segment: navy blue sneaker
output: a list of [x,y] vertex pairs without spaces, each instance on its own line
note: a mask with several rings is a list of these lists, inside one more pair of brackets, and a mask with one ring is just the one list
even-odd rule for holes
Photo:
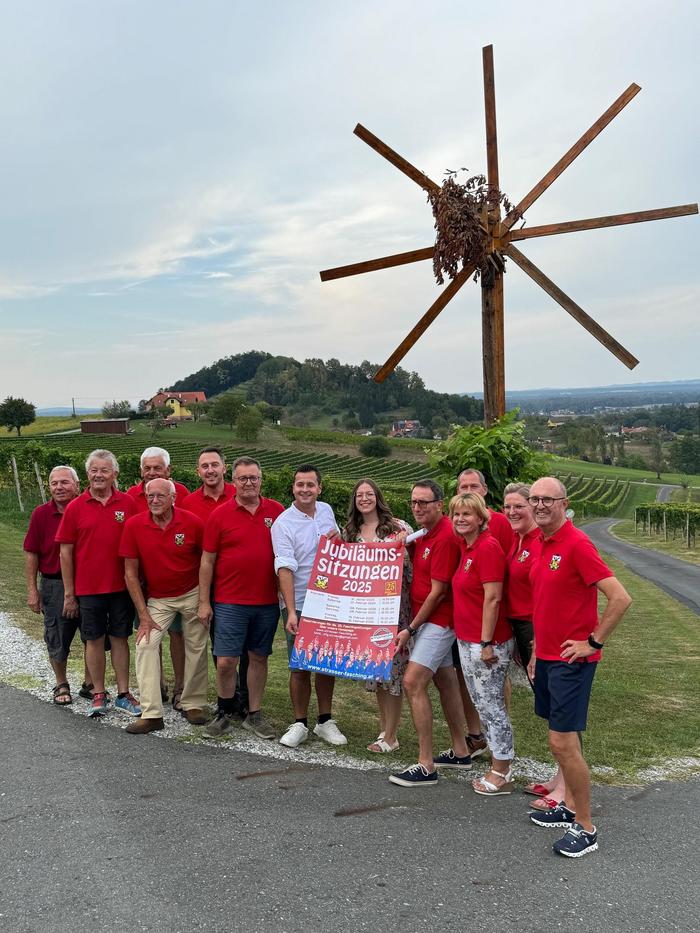
[[578,858],[598,849],[597,832],[595,826],[591,832],[586,831],[580,824],[574,822],[567,831],[564,836],[553,844],[553,851],[560,855],[573,858]]
[[569,828],[575,823],[575,813],[568,808],[561,802],[559,805],[547,811],[531,810],[528,815],[531,821],[538,826],[549,827],[556,827]]
[[439,755],[433,758],[433,762],[436,767],[441,767],[465,770],[472,770],[472,764],[471,756],[457,756],[452,748],[440,752]]
[[397,773],[391,774],[389,778],[390,782],[407,787],[430,786],[436,786],[438,778],[437,771],[430,772],[422,765],[418,763],[401,772]]

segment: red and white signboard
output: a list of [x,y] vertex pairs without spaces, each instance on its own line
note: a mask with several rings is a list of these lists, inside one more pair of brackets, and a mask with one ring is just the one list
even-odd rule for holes
[[394,642],[397,633],[404,559],[404,546],[395,542],[367,543],[348,543],[322,536],[320,540],[309,583],[289,668],[361,680],[389,680],[395,647]]

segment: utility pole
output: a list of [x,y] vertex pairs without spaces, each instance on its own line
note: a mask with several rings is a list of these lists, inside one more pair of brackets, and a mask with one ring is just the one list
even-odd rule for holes
[[74,419],[76,417],[75,404],[75,399],[73,396],[72,401],[72,415]]

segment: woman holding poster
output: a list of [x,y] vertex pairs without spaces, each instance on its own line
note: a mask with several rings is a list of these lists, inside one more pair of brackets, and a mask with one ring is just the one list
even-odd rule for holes
[[514,641],[502,600],[506,561],[501,545],[488,531],[489,511],[481,495],[471,493],[456,496],[450,501],[449,513],[455,533],[461,540],[462,550],[460,562],[452,581],[454,605],[454,625],[465,682],[482,722],[492,754],[492,768],[482,777],[471,784],[476,793],[487,796],[510,794],[514,787],[511,765],[514,755],[512,727],[504,699],[504,681],[513,651]]
[[[378,486],[370,479],[361,479],[354,487],[348,510],[347,522],[343,531],[343,539],[349,542],[403,541],[412,530],[407,523],[393,516]],[[399,747],[397,732],[400,721],[403,695],[402,681],[409,657],[409,649],[407,645],[403,650],[397,650],[393,658],[388,682],[380,678],[366,681],[366,690],[376,693],[379,712],[379,734],[376,740],[366,747],[369,751],[380,754],[395,752]],[[411,620],[411,614],[409,594],[411,577],[410,563],[406,552],[398,626],[398,631],[406,629]],[[383,665],[377,665],[377,672],[381,671]]]

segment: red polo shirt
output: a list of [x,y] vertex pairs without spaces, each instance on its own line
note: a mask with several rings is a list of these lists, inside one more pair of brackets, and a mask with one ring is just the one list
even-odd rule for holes
[[[561,660],[561,645],[566,639],[586,640],[598,625],[597,592],[596,583],[613,576],[612,571],[601,559],[594,545],[587,535],[567,520],[551,538],[542,536],[540,553],[533,561],[530,572],[533,594],[533,620],[537,658],[544,660]],[[596,651],[586,661],[598,661],[602,654]]]
[[515,533],[507,517],[502,513],[489,508],[490,515],[488,529],[492,536],[497,540],[501,547],[504,554],[508,554],[512,545]]
[[[129,496],[133,497],[139,512],[148,512],[149,510],[144,488],[144,481],[131,487],[126,491]],[[178,482],[173,481],[175,486],[176,492],[175,505],[181,507],[184,499],[190,494],[186,486]]]
[[204,486],[199,487],[195,492],[189,494],[179,503],[180,507],[197,515],[205,524],[215,509],[229,501],[235,496],[235,486],[231,483],[225,483],[222,495],[216,498],[204,494]]
[[125,493],[115,490],[105,504],[94,498],[88,489],[66,506],[55,540],[60,543],[70,543],[74,545],[75,592],[77,596],[95,595],[123,591],[125,587],[123,560],[119,556],[119,545],[126,520],[137,512],[132,498]]
[[[417,614],[430,593],[433,580],[450,584],[460,558],[460,546],[450,521],[446,516],[442,517],[432,530],[413,545],[413,576],[410,590],[413,618]],[[428,621],[443,627],[453,627],[453,600],[450,586],[445,598],[432,614]]]
[[150,512],[137,514],[127,521],[121,540],[119,553],[122,558],[134,558],[139,560],[139,568],[145,581],[149,596],[158,599],[182,596],[197,587],[198,583],[204,524],[194,513],[175,507],[171,521],[164,530],[156,524]]
[[49,501],[35,508],[31,516],[27,533],[24,540],[23,549],[27,552],[38,555],[39,561],[38,569],[42,574],[55,576],[60,574],[60,546],[55,540],[62,516],[53,500]]
[[[482,625],[484,598],[484,583],[503,582],[505,575],[505,557],[499,542],[487,531],[479,535],[473,545],[468,545],[462,539],[460,562],[453,576],[452,583],[454,602],[454,627],[457,638],[463,641],[479,643],[482,639]],[[503,598],[499,605],[497,620],[492,639],[498,643],[507,641],[514,636],[507,622]]]
[[217,554],[214,577],[214,601],[222,603],[252,605],[272,604],[278,602],[278,586],[274,566],[274,555],[271,538],[271,527],[276,518],[285,511],[284,506],[275,500],[261,497],[258,507],[253,514],[233,500],[214,512],[207,523],[204,535],[203,550]]
[[508,618],[532,621],[532,588],[530,578],[530,569],[540,550],[541,531],[536,527],[525,535],[521,544],[519,535],[515,534],[510,550],[507,555],[506,601],[507,613]]

